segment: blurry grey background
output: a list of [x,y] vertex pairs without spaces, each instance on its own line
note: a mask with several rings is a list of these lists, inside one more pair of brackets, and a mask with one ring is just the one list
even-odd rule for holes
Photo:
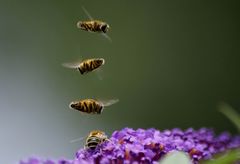
[[[235,0],[222,2],[216,0],[212,1],[204,0],[189,1],[131,0],[104,0],[98,1],[88,0],[60,1],[0,0],[0,143],[0,164],[15,163],[32,155],[36,155],[46,158],[58,158],[62,157],[73,158],[76,151],[83,146],[84,141],[71,144],[70,140],[87,135],[91,129],[100,129],[105,131],[109,134],[124,127],[141,128],[147,128],[154,127],[162,130],[169,128],[179,127],[184,129],[190,127],[198,128],[204,126],[214,128],[218,133],[225,130],[236,133],[235,129],[230,122],[217,109],[218,103],[223,101],[228,103],[236,109],[240,109],[240,79],[239,75],[240,65],[239,1]],[[69,102],[82,98],[119,98],[120,102],[108,108],[99,116],[90,116],[68,109]],[[79,72],[61,67],[62,63],[91,57],[103,57],[106,61],[101,73],[104,79],[100,81],[94,72],[81,77]],[[113,39],[112,44],[100,35],[83,31],[76,28],[77,20],[88,20],[80,6],[85,7],[94,18],[108,22],[112,28],[108,35]]]

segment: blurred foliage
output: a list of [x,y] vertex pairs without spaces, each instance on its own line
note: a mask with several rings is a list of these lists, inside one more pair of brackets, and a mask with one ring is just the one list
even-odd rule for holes
[[[239,160],[240,160],[240,149],[233,149],[235,150],[231,150],[226,153],[222,153],[215,156],[214,159],[209,160],[201,163],[204,164],[229,164],[234,163]],[[240,133],[240,117],[238,113],[229,105],[225,103],[221,103],[219,106],[219,111],[225,115],[237,128]]]
[[225,103],[221,103],[219,107],[220,112],[222,112],[231,122],[232,120],[232,122],[237,128],[240,133],[240,117],[238,113],[229,105]]
[[219,154],[212,159],[210,160],[201,162],[201,164],[232,164],[236,163],[236,161],[240,160],[240,149],[234,149],[236,150],[231,150],[226,153],[223,153]]
[[[235,150],[231,150],[226,153],[226,152],[218,154],[211,159],[209,160],[201,161],[200,164],[234,164],[240,160],[240,149],[233,149]],[[182,152],[176,152],[172,153],[168,154],[170,155],[165,155],[167,156],[158,163],[162,164],[188,164],[192,163],[189,157],[186,153]]]

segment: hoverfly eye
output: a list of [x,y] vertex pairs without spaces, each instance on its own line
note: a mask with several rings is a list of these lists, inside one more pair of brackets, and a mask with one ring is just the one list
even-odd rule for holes
[[105,33],[106,33],[108,29],[108,25],[106,24],[105,24],[101,26],[101,30]]
[[99,59],[98,63],[102,65],[105,63],[104,59]]
[[80,28],[82,28],[83,24],[81,21],[78,21],[77,23],[77,27]]
[[75,104],[73,103],[69,105],[71,106],[69,107],[74,108],[75,106]]

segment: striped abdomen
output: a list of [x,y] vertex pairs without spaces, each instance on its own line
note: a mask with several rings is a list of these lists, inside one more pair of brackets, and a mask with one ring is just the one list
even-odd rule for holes
[[83,30],[95,32],[102,32],[101,26],[102,24],[102,22],[98,21],[83,21],[85,22],[80,22],[78,26],[80,28]]
[[93,150],[100,144],[106,141],[107,139],[108,141],[108,138],[106,134],[102,131],[98,130],[94,130],[92,131],[91,131],[86,140],[85,147],[86,148],[92,149]]
[[84,61],[80,64],[79,69],[80,73],[83,74],[87,72],[93,71],[94,70],[101,66],[103,63],[104,65],[104,59],[89,59]]
[[97,20],[93,20],[91,21],[80,21],[77,23],[77,27],[83,30],[88,31],[95,32],[106,33],[110,28],[110,26],[105,22],[104,22]]
[[77,110],[85,113],[94,114],[99,114],[101,113],[103,108],[102,104],[96,101],[97,100],[89,99],[84,99],[86,100],[82,100],[78,102],[72,102],[70,105],[70,107]]
[[100,138],[93,136],[92,137],[88,137],[86,141],[85,147],[88,148],[92,149],[93,151],[98,145],[98,144],[102,143],[102,140]]

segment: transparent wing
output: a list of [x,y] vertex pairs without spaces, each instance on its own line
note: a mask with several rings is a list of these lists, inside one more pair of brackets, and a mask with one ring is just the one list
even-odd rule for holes
[[96,74],[96,75],[99,80],[103,80],[103,72],[102,68],[98,68],[92,71]]
[[[90,20],[93,20],[93,18],[90,14],[83,5],[82,8],[84,12]],[[104,37],[110,41],[111,43],[112,41],[112,39],[105,33],[101,33],[103,36]],[[79,27],[80,22],[76,25]]]
[[70,143],[74,143],[75,142],[80,141],[86,138],[87,137],[79,137],[81,138],[74,139],[70,141]]
[[63,63],[62,66],[68,68],[75,69],[79,67],[80,63]]
[[84,6],[82,6],[82,8],[84,12],[90,20],[93,20],[92,16],[91,16],[87,10],[86,10]]
[[118,102],[120,100],[118,99],[112,99],[108,100],[100,100],[100,101],[103,105],[104,106],[109,106],[114,104]]
[[101,33],[103,36],[104,37],[110,41],[111,43],[112,41],[112,39],[105,33]]
[[63,63],[62,66],[68,68],[75,69],[79,67],[81,63],[82,62],[83,62],[82,56],[79,56],[81,57],[73,62],[71,62]]

